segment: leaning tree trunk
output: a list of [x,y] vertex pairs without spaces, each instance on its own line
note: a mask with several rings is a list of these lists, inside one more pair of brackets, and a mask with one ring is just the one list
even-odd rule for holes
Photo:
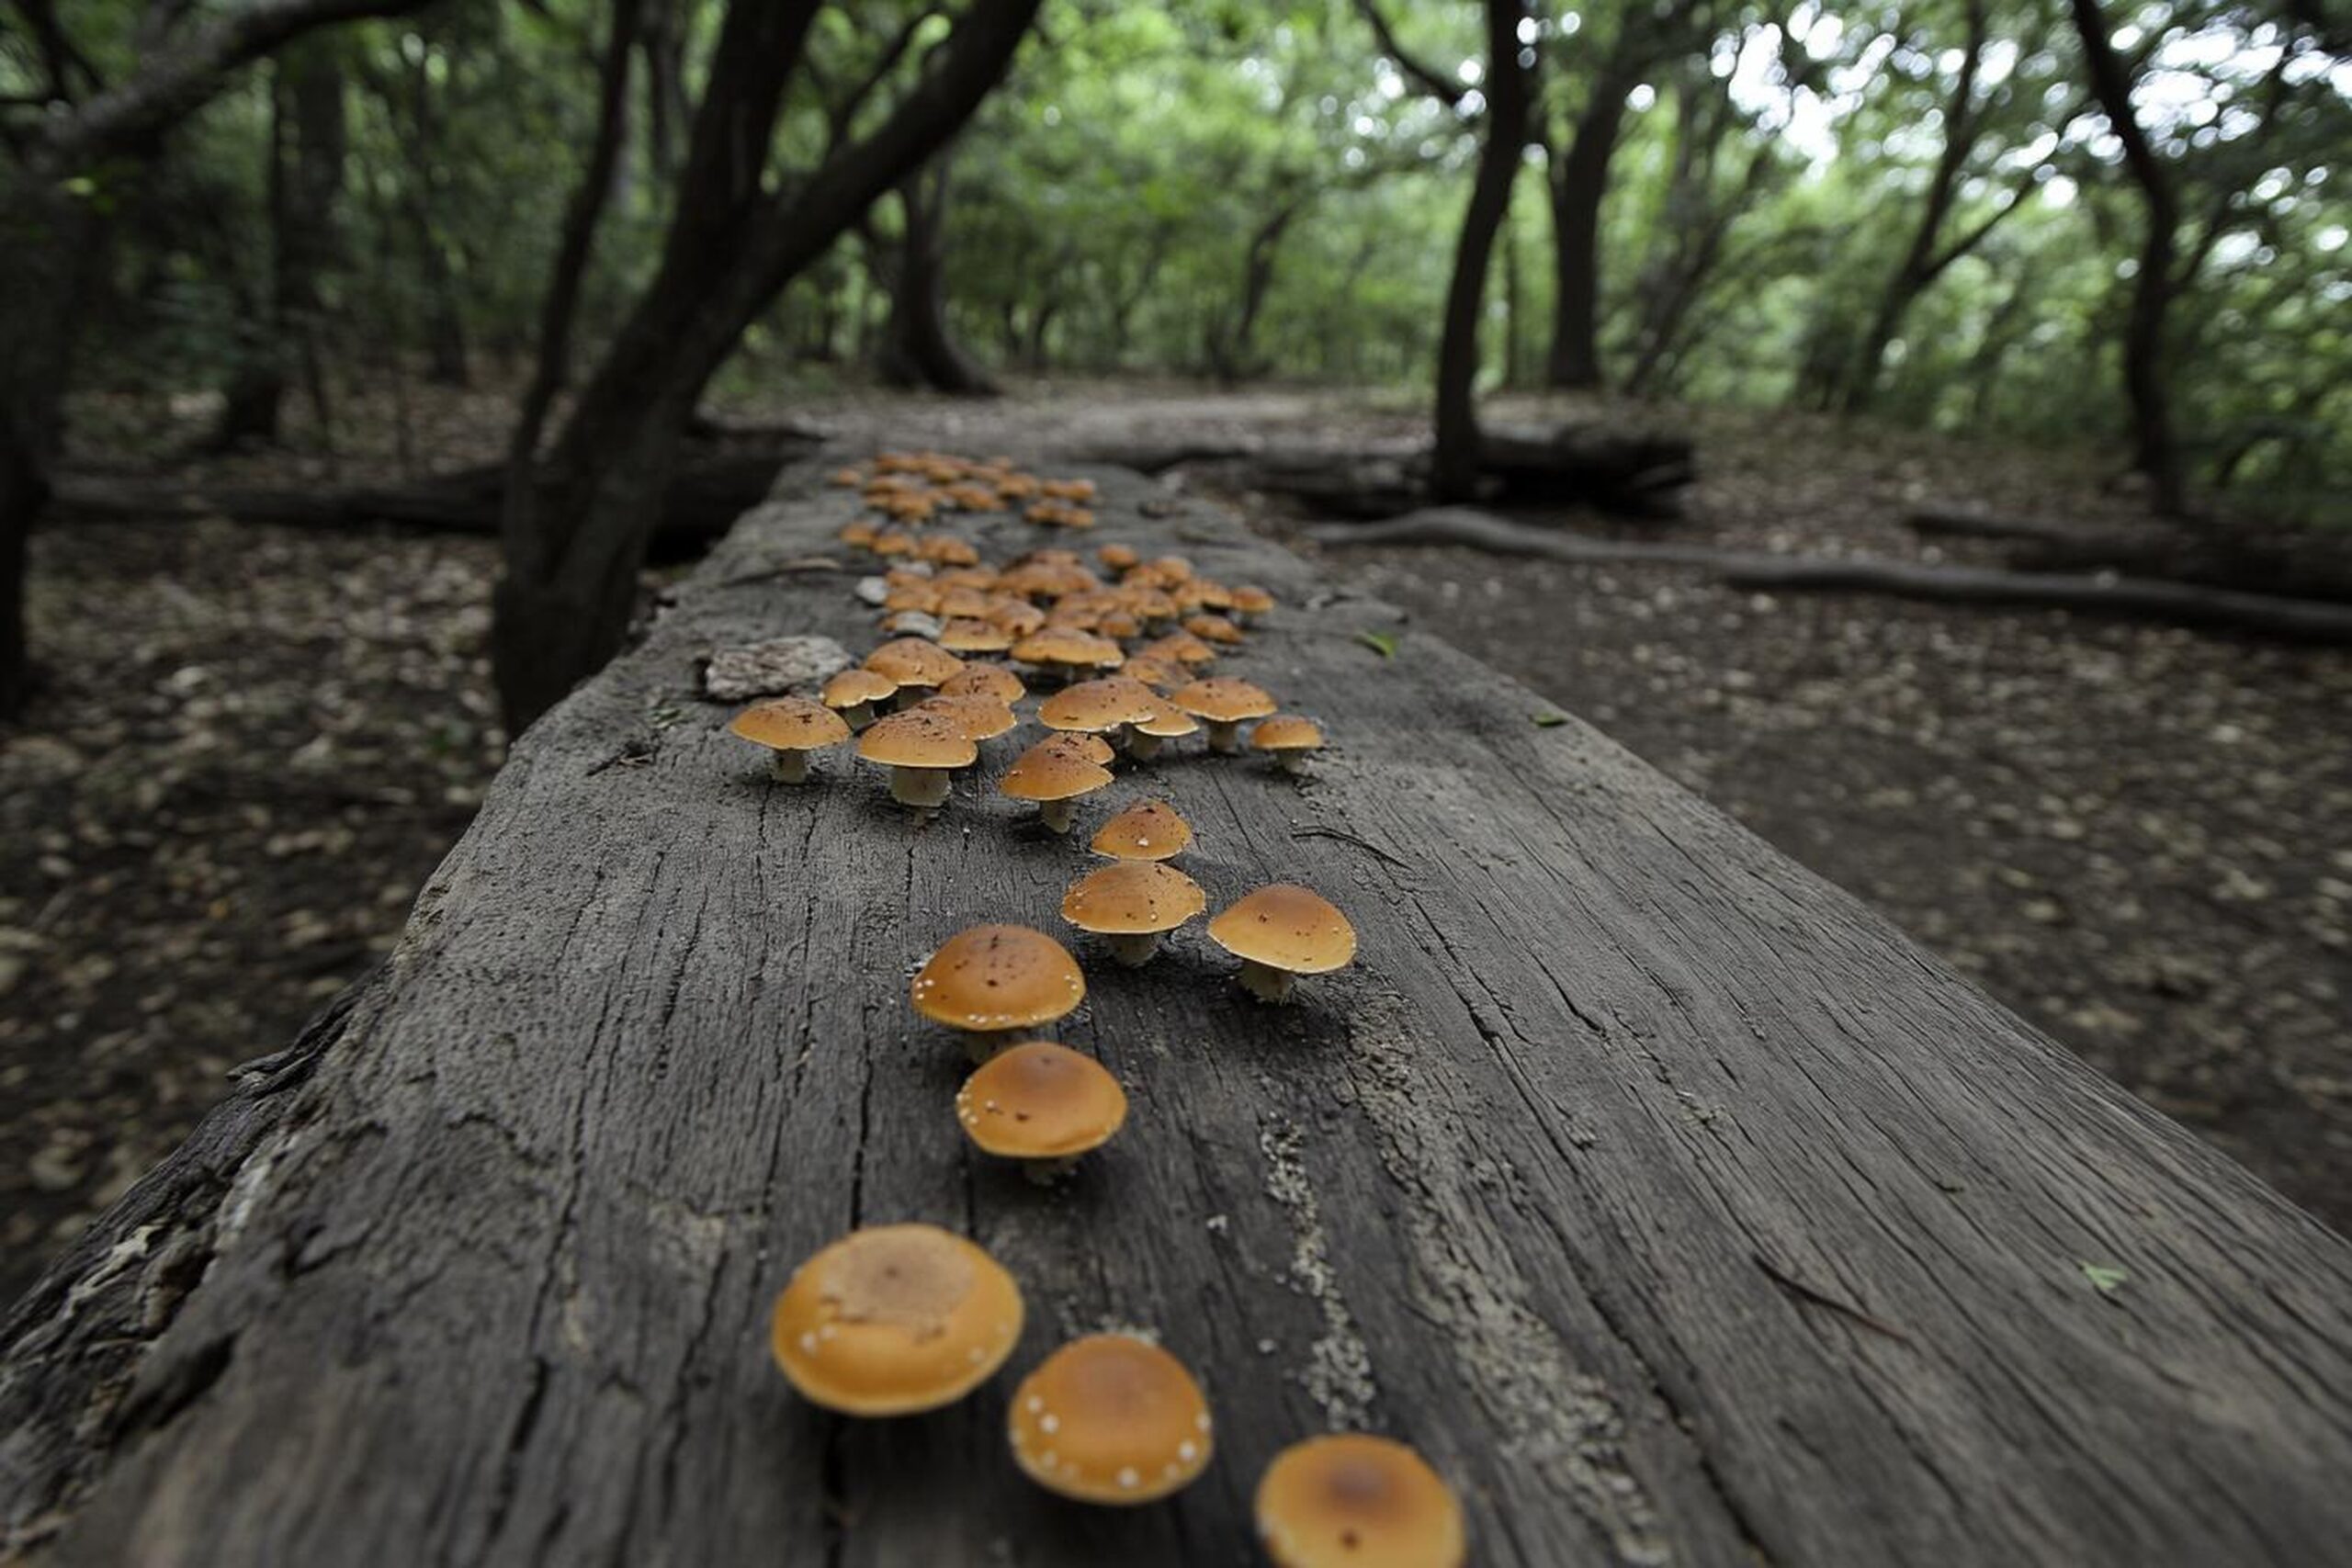
[[2170,177],[2139,122],[2132,102],[2132,84],[2127,67],[2114,50],[2098,0],[2071,0],[2071,8],[2094,93],[2123,150],[2125,164],[2142,195],[2145,225],[2124,341],[2125,384],[2133,426],[2134,468],[2148,479],[2156,509],[2170,516],[2186,511],[2184,468],[2173,423],[2165,351],[2169,311],[2175,293],[2179,208]]
[[275,444],[280,437],[282,404],[296,355],[318,329],[321,278],[332,263],[334,247],[334,226],[348,142],[342,69],[330,40],[311,40],[286,50],[274,64],[270,173],[271,279],[269,301],[258,335],[230,384],[215,444],[224,447],[247,443]]
[[885,378],[899,386],[924,386],[950,395],[981,397],[997,396],[1001,389],[955,338],[946,311],[945,214],[948,198],[948,170],[939,165],[901,183],[897,193],[902,219],[902,235],[891,284],[891,315],[880,361]]
[[1546,374],[1550,386],[1565,389],[1597,389],[1604,379],[1599,347],[1600,224],[1611,167],[1625,112],[1625,96],[1634,84],[1611,70],[1594,83],[1591,100],[1577,119],[1569,149],[1558,161],[1547,182],[1555,234],[1555,321]]
[[1518,62],[1520,26],[1526,14],[1524,0],[1488,0],[1486,8],[1490,83],[1484,139],[1472,194],[1464,213],[1446,301],[1436,386],[1431,485],[1440,499],[1464,499],[1476,493],[1480,454],[1475,386],[1479,364],[1479,325],[1486,276],[1498,232],[1509,211],[1513,183],[1525,139],[1530,98],[1526,73]]

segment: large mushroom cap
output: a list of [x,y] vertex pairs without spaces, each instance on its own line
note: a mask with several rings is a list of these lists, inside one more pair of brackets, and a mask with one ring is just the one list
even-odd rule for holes
[[864,761],[889,766],[936,769],[960,768],[971,765],[978,758],[978,746],[953,717],[941,712],[914,709],[889,716],[872,724],[858,739],[857,755]]
[[926,1019],[950,1027],[978,1032],[1032,1028],[1057,1020],[1076,1008],[1085,994],[1085,980],[1075,960],[1057,941],[1042,932],[1016,925],[982,925],[961,931],[936,950],[911,981],[913,1007]]
[[1080,930],[1099,934],[1138,934],[1170,931],[1205,910],[1205,893],[1191,877],[1169,865],[1151,860],[1122,859],[1093,871],[1067,890],[1061,906],[1064,918]]
[[1347,919],[1333,906],[1306,887],[1279,884],[1260,887],[1217,915],[1206,928],[1211,939],[1239,958],[1294,974],[1315,974],[1338,969],[1351,962],[1356,950],[1356,934]]
[[989,695],[1007,705],[1020,701],[1026,694],[1026,688],[1017,675],[999,665],[970,663],[941,684],[936,694],[941,696]]
[[946,716],[967,737],[978,743],[1009,733],[1021,722],[1008,704],[991,695],[969,693],[957,695],[935,694],[910,711],[938,713]]
[[1102,733],[1155,716],[1160,705],[1156,694],[1141,682],[1117,675],[1080,682],[1047,697],[1039,706],[1038,718],[1050,729]]
[[1133,721],[1133,727],[1138,733],[1157,739],[1173,739],[1193,734],[1201,728],[1200,724],[1191,716],[1166,700],[1155,699],[1151,713],[1146,717]]
[[1012,658],[1023,663],[1076,667],[1112,668],[1124,662],[1125,654],[1116,641],[1072,626],[1050,625],[1023,637],[1010,649]]
[[1192,842],[1192,831],[1183,818],[1167,802],[1149,800],[1132,806],[1106,820],[1093,836],[1090,846],[1096,853],[1125,861],[1154,862],[1167,860],[1182,852]]
[[1031,749],[1032,751],[1049,755],[1078,758],[1106,769],[1117,755],[1111,745],[1100,736],[1085,732],[1070,731],[1052,734]]
[[1091,1058],[1057,1043],[1035,1041],[1007,1048],[970,1076],[956,1097],[956,1113],[970,1140],[984,1152],[1003,1157],[1041,1160],[1070,1157],[1100,1146],[1118,1131],[1126,1117],[1127,1099],[1117,1079]]
[[1254,1506],[1259,1532],[1276,1568],[1459,1568],[1467,1553],[1459,1502],[1445,1483],[1411,1448],[1390,1439],[1357,1433],[1309,1438],[1281,1452],[1265,1471]]
[[1204,1397],[1184,1367],[1165,1350],[1130,1335],[1098,1335],[1076,1340],[1059,1348],[1028,1376],[1014,1393],[1009,1416],[1009,1436],[1017,1463],[1031,1479],[1063,1496],[1096,1504],[1130,1505],[1152,1501],[1181,1490],[1204,1470],[1213,1450],[1211,1418]]
[[1320,749],[1325,744],[1323,733],[1317,723],[1301,716],[1276,714],[1262,720],[1252,728],[1249,744],[1254,749],[1265,751],[1312,750]]
[[827,1408],[855,1416],[903,1415],[935,1408],[963,1397],[1000,1368],[1017,1341],[1023,1320],[1023,1303],[1012,1278],[979,1247],[934,1226],[909,1224],[862,1228],[827,1247],[801,1264],[777,1300],[772,1320],[772,1353],[786,1377],[804,1396]]
[[849,739],[850,730],[842,718],[824,705],[806,698],[786,696],[762,702],[738,715],[728,727],[735,735],[773,750],[793,751],[816,750]]
[[1046,803],[1073,798],[1110,785],[1114,777],[1104,767],[1066,749],[1049,749],[1045,742],[1025,751],[1000,779],[1000,791],[1011,798]]
[[887,700],[895,694],[899,682],[872,670],[854,666],[840,671],[828,680],[820,693],[820,702],[831,708],[848,708]]
[[1009,649],[1013,639],[1009,632],[983,619],[959,617],[946,621],[939,635],[939,646],[956,655],[1001,652]]
[[936,687],[963,668],[963,661],[936,644],[921,637],[904,637],[884,643],[866,657],[865,666],[893,680],[902,686]]
[[1171,694],[1169,700],[1176,706],[1202,719],[1221,723],[1232,723],[1272,714],[1277,707],[1272,695],[1251,682],[1234,677],[1210,677],[1191,682]]

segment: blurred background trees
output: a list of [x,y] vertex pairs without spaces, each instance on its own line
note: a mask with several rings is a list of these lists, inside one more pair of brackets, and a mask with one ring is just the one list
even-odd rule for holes
[[[594,635],[508,694],[521,717],[611,646],[646,504],[711,380],[814,393],[876,378],[978,395],[1041,377],[1119,374],[1429,389],[1437,371],[1457,243],[1498,104],[1493,6],[1352,1],[776,6],[756,18],[721,0],[442,0],[441,5],[0,3],[0,154],[6,185],[1,546],[13,564],[56,460],[68,389],[209,398],[209,442],[334,444],[346,389],[391,377],[514,385],[508,616],[536,648],[583,617]],[[2315,518],[2352,483],[2352,68],[2343,25],[2306,0],[1598,0],[1579,6],[1510,6],[1510,68],[1528,107],[1489,174],[1515,170],[1473,303],[1476,378],[1650,400],[1822,409],[1912,425],[2110,450],[2160,511]],[[0,629],[0,701],[20,688],[14,622]]]

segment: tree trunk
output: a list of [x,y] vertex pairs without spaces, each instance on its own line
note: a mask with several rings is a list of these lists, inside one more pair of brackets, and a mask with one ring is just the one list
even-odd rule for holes
[[1442,499],[1467,498],[1476,491],[1480,447],[1476,393],[1485,282],[1495,238],[1510,209],[1512,186],[1525,142],[1529,104],[1528,76],[1519,62],[1519,28],[1526,14],[1523,0],[1487,0],[1486,12],[1489,79],[1484,138],[1471,197],[1464,212],[1446,301],[1436,385],[1431,475],[1432,491]]
[[903,182],[897,192],[903,230],[891,284],[892,308],[880,364],[885,379],[900,386],[919,386],[956,396],[992,397],[1001,389],[955,338],[947,318],[944,237],[950,174],[944,161]]
[[[271,281],[268,306],[251,338],[249,351],[232,378],[213,444],[220,447],[278,442],[284,396],[295,368],[314,359],[322,300],[320,283],[335,256],[335,216],[348,142],[343,70],[332,40],[315,39],[290,46],[273,62],[271,156],[269,181]],[[323,403],[322,390],[314,385],[314,396]]]
[[2093,91],[2124,152],[2124,162],[2141,193],[2145,225],[2124,341],[2125,384],[2133,425],[2133,467],[2149,480],[2154,506],[2166,515],[2179,515],[2187,510],[2183,465],[2173,422],[2166,360],[2167,319],[2175,292],[2179,206],[2170,177],[2135,116],[2129,71],[2114,49],[2098,0],[2071,0],[2071,13],[2083,48]]
[[1626,110],[1625,97],[1636,82],[1614,59],[1593,84],[1590,100],[1577,120],[1568,149],[1549,172],[1547,181],[1555,240],[1555,319],[1545,377],[1550,386],[1564,389],[1597,389],[1604,379],[1599,347],[1601,215],[1611,167]]
[[1261,373],[1253,352],[1254,334],[1274,277],[1281,242],[1306,203],[1305,196],[1288,197],[1253,231],[1245,254],[1242,288],[1238,306],[1229,326],[1214,328],[1207,341],[1211,367],[1221,385],[1231,386]]
[[518,733],[621,646],[658,496],[676,465],[680,442],[704,386],[785,286],[815,264],[880,199],[944,149],[1005,72],[1040,0],[973,0],[884,123],[858,142],[837,148],[803,176],[769,183],[765,152],[819,4],[734,0],[722,23],[660,266],[582,389],[568,424],[541,467],[518,432],[504,535],[505,567],[494,605],[493,664],[509,733]]

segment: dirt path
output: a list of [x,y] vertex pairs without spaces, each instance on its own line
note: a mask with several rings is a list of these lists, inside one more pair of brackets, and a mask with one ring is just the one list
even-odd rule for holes
[[[2352,1222],[2352,657],[2131,625],[1864,600],[1735,594],[1678,570],[1502,562],[1466,550],[1329,550],[1328,568],[1588,717],[1815,869],[1853,890],[2132,1089],[2207,1134],[2341,1227]],[[465,822],[500,752],[481,657],[493,552],[481,542],[333,536],[214,524],[116,526],[37,540],[33,629],[59,677],[23,728],[0,733],[0,1293],[14,1295],[56,1246],[185,1134],[235,1063],[272,1051],[391,940],[415,887]],[[1917,553],[1898,516],[1924,499],[2090,517],[2121,512],[2063,462],[1779,419],[1710,416],[1701,427],[1705,479],[1674,536],[1755,547]],[[1068,448],[1134,436],[1387,436],[1413,428],[1412,409],[1277,392],[1239,397],[1078,387],[989,406],[890,398],[756,409],[967,450]],[[448,463],[476,459],[462,433],[500,428],[470,406],[446,412]],[[386,456],[350,452],[344,478],[392,477]],[[1270,532],[1294,531],[1264,504],[1241,498]]]

